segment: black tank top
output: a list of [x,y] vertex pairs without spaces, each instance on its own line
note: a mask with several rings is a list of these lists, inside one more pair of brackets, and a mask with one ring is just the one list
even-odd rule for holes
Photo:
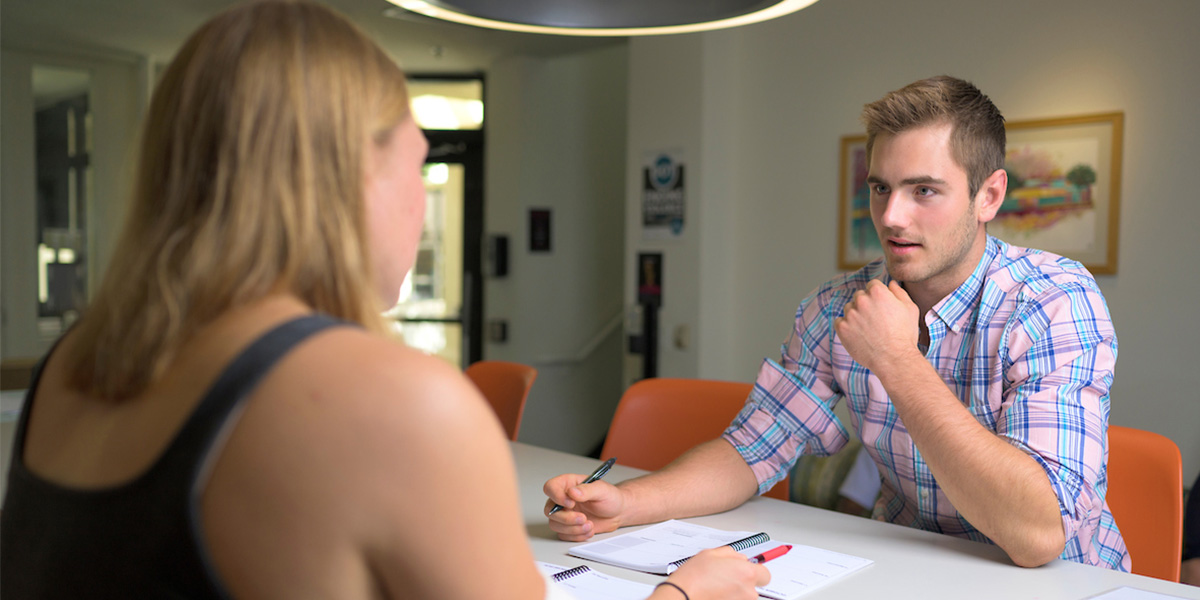
[[279,359],[306,338],[326,328],[344,324],[325,316],[313,315],[286,322],[265,334],[242,351],[221,373],[176,436],[147,471],[127,483],[109,488],[83,490],[55,485],[29,472],[23,461],[24,439],[42,367],[36,371],[16,430],[7,492],[0,521],[0,595],[6,600],[88,598],[229,598],[212,566],[203,541],[199,505],[207,480],[206,468],[216,462],[223,430],[231,431],[244,401]]

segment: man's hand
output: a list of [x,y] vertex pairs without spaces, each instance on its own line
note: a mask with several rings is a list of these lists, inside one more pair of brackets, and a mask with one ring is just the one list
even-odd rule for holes
[[871,280],[864,289],[857,291],[844,309],[844,316],[835,320],[834,327],[843,345],[854,360],[873,371],[883,368],[888,360],[916,349],[919,337],[919,309],[899,283],[894,280],[886,286],[878,280]]
[[[624,508],[624,498],[620,489],[604,481],[582,484],[587,476],[576,474],[563,474],[548,480],[544,485],[544,492],[548,497],[544,510],[548,517],[550,528],[557,533],[560,539],[568,541],[585,541],[597,533],[612,531],[620,526],[619,518]],[[552,515],[548,513],[556,503],[564,507]]]
[[[549,519],[549,527],[564,541],[584,541],[596,534],[612,531],[620,527],[659,522],[668,519],[706,515],[733,509],[755,495],[759,486],[754,472],[730,442],[720,437],[697,445],[660,470],[612,485],[604,480],[585,484],[586,475],[564,473],[545,482],[543,489],[548,499],[543,510]],[[552,515],[548,513],[556,503],[564,507]]]
[[999,546],[1020,566],[1040,566],[1060,555],[1066,541],[1057,498],[1044,469],[1025,452],[980,423],[917,350],[920,333],[920,310],[897,281],[886,286],[873,280],[846,305],[843,317],[835,320],[834,327],[849,355],[877,375],[902,423],[953,507],[967,520]]

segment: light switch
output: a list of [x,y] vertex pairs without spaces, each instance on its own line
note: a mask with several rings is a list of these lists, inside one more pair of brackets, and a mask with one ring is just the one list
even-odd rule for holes
[[673,342],[676,349],[685,350],[690,346],[690,327],[686,324],[681,324],[675,327],[673,337]]

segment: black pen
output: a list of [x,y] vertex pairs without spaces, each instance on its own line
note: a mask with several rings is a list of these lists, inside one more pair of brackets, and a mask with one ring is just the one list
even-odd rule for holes
[[[594,482],[602,478],[611,468],[615,464],[616,458],[614,457],[609,459],[601,465],[589,476],[583,481],[580,485]],[[555,504],[549,512],[548,515],[552,515],[565,507]]]

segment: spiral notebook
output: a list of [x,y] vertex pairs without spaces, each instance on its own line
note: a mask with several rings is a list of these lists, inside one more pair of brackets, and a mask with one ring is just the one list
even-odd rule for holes
[[[771,540],[768,534],[739,531],[727,531],[681,521],[671,520],[629,533],[573,547],[567,551],[570,555],[628,569],[662,575],[669,574],[702,550],[727,545],[750,557],[787,543]],[[793,543],[791,551],[764,564],[772,574],[771,581],[758,589],[759,595],[780,600],[792,600],[844,577],[871,564],[872,560]]]
[[556,582],[559,586],[569,590],[573,597],[579,600],[643,600],[654,591],[654,586],[647,584],[628,580],[612,576],[592,569],[586,565],[570,568],[545,562],[537,562],[538,568]]

